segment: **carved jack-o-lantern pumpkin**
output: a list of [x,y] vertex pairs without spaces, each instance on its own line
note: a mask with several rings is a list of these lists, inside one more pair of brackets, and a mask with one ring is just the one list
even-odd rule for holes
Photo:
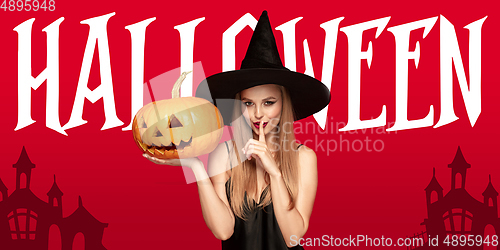
[[212,152],[218,144],[222,136],[224,124],[222,116],[217,108],[211,103],[205,99],[194,97],[185,97],[179,98],[179,89],[187,73],[184,72],[175,84],[172,93],[172,99],[158,101],[150,103],[146,105],[138,111],[134,119],[132,128],[135,141],[141,150],[152,156],[161,159],[185,158],[194,157]]

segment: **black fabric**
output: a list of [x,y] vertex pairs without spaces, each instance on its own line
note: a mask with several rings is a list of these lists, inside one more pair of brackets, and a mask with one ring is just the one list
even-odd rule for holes
[[263,11],[263,12],[255,28],[255,30],[251,38],[245,57],[242,61],[240,69],[259,68],[275,68],[289,70],[283,66],[273,33],[268,16],[267,11]]
[[[235,223],[233,235],[228,240],[222,241],[222,250],[286,250],[290,249],[297,250],[304,250],[302,246],[298,245],[289,249],[283,237],[274,213],[272,201],[270,204],[264,207],[260,207],[251,212],[248,212],[246,221],[236,216],[235,217]],[[230,177],[226,183],[226,191],[227,197],[230,203]],[[268,185],[261,194],[259,204],[263,201],[263,197],[269,189]],[[248,206],[247,201],[244,205]],[[245,192],[245,201],[247,196]],[[251,201],[256,203],[252,198]]]
[[[236,216],[235,217],[235,223],[233,235],[228,240],[222,241],[222,250],[228,250],[286,250],[290,249],[297,250],[304,250],[302,246],[298,245],[292,248],[288,248],[282,234],[275,216],[272,201],[270,204],[264,207],[258,207],[255,211],[248,212],[246,221]],[[252,199],[251,199],[254,204],[258,205],[263,202],[263,198],[269,190],[269,184],[261,193],[259,203]],[[226,188],[226,193],[229,203],[231,202],[230,197],[231,186],[230,184],[231,176],[225,184]],[[247,194],[245,191],[245,206],[248,207],[247,198]],[[228,153],[230,156],[230,151],[226,141],[226,146]],[[301,144],[296,148],[298,149],[304,144]]]

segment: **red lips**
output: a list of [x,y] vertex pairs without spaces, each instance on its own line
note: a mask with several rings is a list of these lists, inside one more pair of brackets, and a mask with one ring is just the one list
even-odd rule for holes
[[[259,122],[255,122],[253,123],[256,128],[259,129],[260,127],[260,120]],[[265,128],[268,122],[264,122],[263,125],[264,129]]]

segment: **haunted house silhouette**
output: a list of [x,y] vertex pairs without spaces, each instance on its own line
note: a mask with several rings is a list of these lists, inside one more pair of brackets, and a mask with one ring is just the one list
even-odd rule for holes
[[107,249],[102,245],[103,230],[109,225],[106,223],[101,223],[88,212],[83,205],[81,197],[79,197],[78,204],[78,208],[69,216],[65,218],[62,217],[62,191],[58,188],[54,175],[54,182],[51,189],[47,192],[49,203],[43,201],[34,195],[30,189],[31,171],[35,166],[30,160],[24,147],[23,146],[19,159],[13,166],[16,170],[16,190],[9,196],[7,191],[8,189],[0,179],[0,250],[47,250],[49,245],[49,229],[54,226],[58,227],[60,233],[61,245],[61,250],[68,250],[72,249],[74,237],[79,233],[82,233],[84,237],[85,250],[103,250]]
[[[426,194],[427,216],[421,224],[426,227],[426,231],[413,236],[413,238],[420,238],[425,243],[417,249],[431,248],[436,250],[436,246],[429,246],[429,237],[434,238],[438,237],[438,248],[447,248],[443,241],[447,235],[471,235],[474,237],[480,235],[484,238],[489,235],[489,242],[491,242],[491,235],[497,235],[500,230],[500,220],[498,217],[497,199],[499,194],[492,185],[491,180],[491,174],[489,177],[489,182],[484,192],[482,193],[483,201],[479,201],[473,198],[465,189],[467,171],[471,166],[465,159],[459,146],[452,162],[448,166],[451,170],[451,190],[445,195],[443,195],[443,189],[438,182],[433,168],[433,175],[429,184],[425,189]],[[477,243],[472,246],[465,245],[464,247],[470,249],[481,249],[485,246]],[[415,247],[409,247],[409,249],[415,249]],[[460,245],[454,247],[460,247]]]

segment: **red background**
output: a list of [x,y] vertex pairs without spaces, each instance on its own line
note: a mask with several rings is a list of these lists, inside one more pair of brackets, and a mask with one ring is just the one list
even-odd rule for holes
[[[386,28],[439,15],[445,16],[455,27],[467,76],[468,72],[468,30],[462,27],[487,15],[482,30],[482,112],[474,127],[470,125],[456,77],[454,75],[454,103],[456,115],[461,119],[437,129],[431,127],[380,134],[362,131],[342,133],[337,132],[297,134],[297,138],[302,141],[318,137],[325,140],[358,139],[382,140],[385,148],[380,152],[338,150],[328,156],[326,152],[317,151],[319,178],[318,191],[307,237],[365,235],[372,237],[402,237],[425,230],[420,224],[426,216],[425,189],[432,176],[432,168],[436,167],[436,176],[446,193],[450,188],[450,172],[448,167],[459,145],[471,166],[465,187],[474,198],[481,200],[490,173],[494,187],[500,188],[500,172],[498,168],[499,113],[498,56],[498,4],[494,1],[460,3],[453,1],[380,2],[376,1],[357,3],[324,1],[284,2],[265,1],[251,2],[205,2],[139,1],[128,3],[121,1],[56,1],[56,11],[12,12],[0,10],[0,72],[3,142],[1,148],[0,177],[12,193],[15,188],[15,171],[12,167],[24,146],[36,167],[32,172],[31,190],[44,201],[54,174],[63,193],[63,216],[68,216],[78,207],[77,196],[82,196],[83,204],[99,220],[110,225],[104,230],[103,245],[108,249],[158,249],[165,248],[200,249],[220,249],[220,243],[205,225],[201,213],[196,184],[187,184],[181,167],[158,166],[144,159],[133,140],[131,131],[120,130],[130,122],[130,33],[123,27],[153,17],[157,19],[147,27],[145,57],[145,81],[180,66],[180,43],[178,31],[172,27],[202,17],[206,19],[196,27],[194,61],[201,61],[207,76],[222,71],[222,33],[247,12],[258,18],[262,10],[268,10],[273,28],[299,16],[304,17],[297,25],[297,71],[304,72],[304,63],[302,41],[308,39],[316,77],[320,79],[325,35],[321,23],[343,16],[342,27],[388,16],[392,19]],[[46,35],[41,30],[61,16],[66,18],[60,26],[60,119],[63,126],[70,117],[88,33],[88,25],[79,24],[83,20],[112,12],[117,12],[107,23],[117,116],[126,124],[122,127],[101,131],[104,120],[103,101],[99,100],[94,105],[86,100],[83,117],[89,123],[66,131],[67,137],[45,127],[45,84],[32,93],[32,118],[38,122],[15,132],[17,120],[17,33],[12,29],[29,18],[35,17],[32,41],[32,72],[35,77],[46,67]],[[362,61],[361,117],[365,119],[378,116],[384,104],[387,108],[387,122],[394,122],[395,92],[394,36],[385,29],[378,39],[374,39],[375,29],[365,32],[363,49],[367,48],[368,40],[373,42],[373,61],[370,69]],[[418,69],[409,63],[409,119],[421,119],[429,112],[429,104],[434,106],[436,123],[440,114],[439,91],[439,19],[428,36],[422,40],[422,30],[412,32],[410,50],[418,39],[421,45],[421,57]],[[339,31],[328,122],[347,122],[347,37]],[[252,30],[247,28],[236,38],[237,68],[244,55]],[[88,85],[92,89],[100,84],[98,58],[95,54]],[[282,33],[275,30],[278,47],[283,56]],[[314,122],[310,117],[300,123]],[[305,144],[314,149],[314,144]]]

